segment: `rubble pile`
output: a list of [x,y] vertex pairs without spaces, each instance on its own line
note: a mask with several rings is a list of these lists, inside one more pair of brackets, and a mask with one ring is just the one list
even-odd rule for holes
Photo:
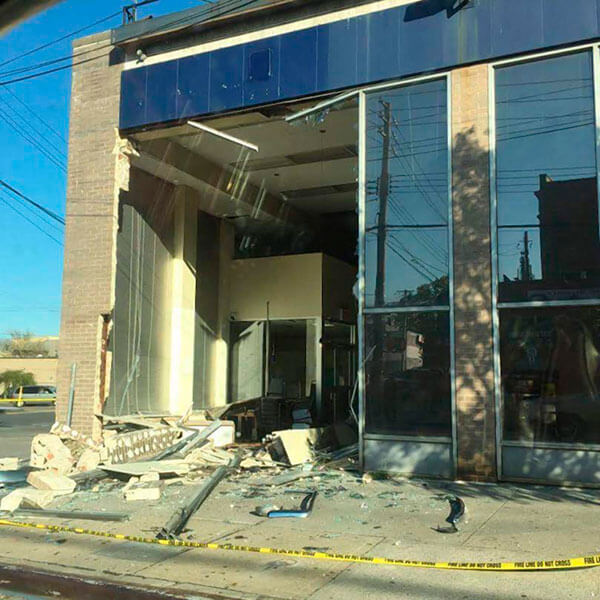
[[[348,425],[320,428],[308,427],[279,430],[266,435],[261,442],[236,443],[236,424],[228,420],[197,418],[189,414],[179,420],[135,417],[106,418],[101,441],[94,440],[63,424],[55,424],[49,433],[36,435],[33,440],[25,484],[15,488],[0,499],[0,510],[18,516],[21,509],[28,517],[35,508],[45,515],[61,513],[51,508],[52,503],[63,496],[115,492],[126,502],[161,502],[166,488],[178,484],[191,487],[186,506],[177,508],[168,523],[161,530],[161,536],[172,536],[183,530],[186,522],[224,478],[234,482],[245,480],[258,496],[267,487],[276,488],[303,479],[318,483],[320,474],[331,466],[355,468],[357,460],[356,432]],[[299,509],[265,512],[267,518],[305,516],[311,512],[317,493],[316,489],[309,492]],[[0,470],[24,468],[18,459],[0,459]],[[86,513],[86,518],[103,519],[102,512]]]

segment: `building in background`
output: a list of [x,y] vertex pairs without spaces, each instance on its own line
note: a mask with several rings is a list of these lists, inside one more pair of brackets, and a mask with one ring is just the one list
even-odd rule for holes
[[133,24],[77,41],[74,50],[90,59],[74,63],[73,75],[61,342],[58,376],[58,418],[66,415],[71,365],[78,364],[73,427],[98,435],[97,413],[180,414],[235,402],[260,401],[263,427],[279,425],[300,406],[317,426],[352,419],[349,403],[355,397],[362,468],[450,478],[600,484],[600,260],[597,180],[599,131],[596,108],[600,77],[594,58],[600,38],[600,0],[420,0],[298,0],[244,2],[224,1]]

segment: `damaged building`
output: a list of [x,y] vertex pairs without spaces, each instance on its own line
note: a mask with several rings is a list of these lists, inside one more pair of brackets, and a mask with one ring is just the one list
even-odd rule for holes
[[[355,429],[361,469],[448,478],[600,484],[600,268],[597,165],[598,45],[600,34],[596,1],[422,0],[223,0],[159,18],[140,20],[74,44],[63,297],[58,378],[57,419],[98,440],[104,417],[197,415],[233,421],[237,441],[258,441],[274,431],[346,424]],[[560,15],[569,7],[569,27]]]

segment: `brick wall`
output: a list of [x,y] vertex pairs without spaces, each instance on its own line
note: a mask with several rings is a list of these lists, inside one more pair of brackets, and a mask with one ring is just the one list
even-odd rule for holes
[[85,58],[99,58],[73,67],[71,101],[63,295],[57,383],[57,418],[62,421],[66,418],[72,362],[77,364],[76,388],[72,427],[88,434],[99,435],[99,425],[93,415],[99,408],[101,326],[101,314],[110,313],[113,305],[116,235],[118,220],[118,190],[115,184],[117,159],[114,153],[118,121],[121,66],[110,66],[109,34],[98,34],[75,42],[74,51],[91,51]]
[[458,445],[458,478],[492,481],[496,476],[495,428],[490,239],[490,215],[488,69],[485,64],[456,70],[452,74],[453,181],[455,329],[456,391]]

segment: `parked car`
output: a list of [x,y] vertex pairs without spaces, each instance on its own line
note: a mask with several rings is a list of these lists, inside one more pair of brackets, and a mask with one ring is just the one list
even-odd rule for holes
[[36,385],[32,385],[20,386],[9,391],[7,397],[13,400],[13,404],[20,407],[29,404],[54,404],[56,400],[56,387],[53,385]]

